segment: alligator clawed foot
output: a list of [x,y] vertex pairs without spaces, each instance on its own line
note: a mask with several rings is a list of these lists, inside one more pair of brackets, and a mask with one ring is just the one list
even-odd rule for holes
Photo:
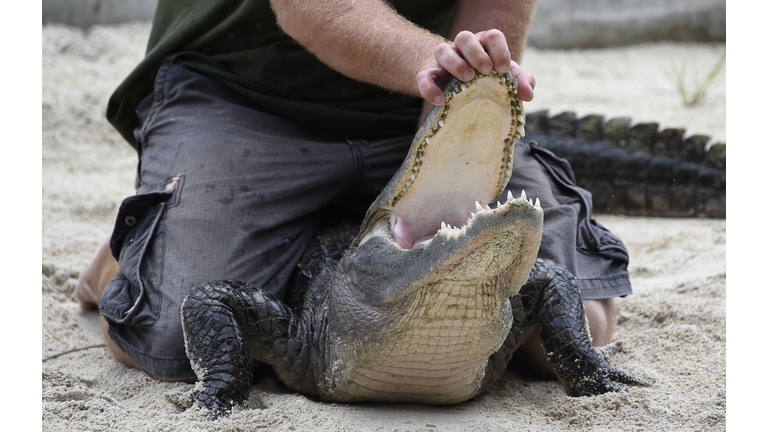
[[566,389],[566,394],[573,397],[590,396],[594,396],[611,392],[621,392],[627,389],[622,385],[647,386],[651,385],[648,381],[638,378],[619,369],[603,363],[592,375],[585,375],[576,379],[569,383],[563,383]]
[[231,399],[226,399],[216,395],[212,388],[208,387],[200,391],[193,391],[190,396],[191,402],[191,406],[197,406],[206,410],[206,420],[215,420],[222,416],[226,416],[230,414],[234,408],[241,407],[245,404]]
[[245,406],[245,401],[237,401],[230,397],[222,396],[222,393],[227,393],[224,387],[226,383],[218,382],[219,386],[213,385],[209,383],[201,388],[197,386],[192,390],[170,393],[165,395],[166,399],[178,409],[183,412],[191,408],[198,407],[204,409],[206,420],[215,420],[220,417],[229,415],[234,408]]
[[165,396],[167,400],[182,412],[194,407],[199,407],[205,409],[205,415],[207,420],[215,420],[219,417],[228,415],[231,411],[233,406],[220,398],[215,396],[208,395],[203,392],[195,390],[166,394]]
[[618,340],[601,347],[594,347],[595,351],[607,362],[618,352],[622,350],[623,342],[624,341]]

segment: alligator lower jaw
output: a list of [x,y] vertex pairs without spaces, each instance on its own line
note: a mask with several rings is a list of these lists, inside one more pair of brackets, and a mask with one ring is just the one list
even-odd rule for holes
[[[534,213],[541,210],[539,199],[528,199],[523,190],[520,198],[515,199],[510,191],[508,192],[505,203],[497,202],[493,209],[489,203],[484,208],[479,202],[475,201],[475,211],[469,213],[469,218],[464,221],[460,228],[455,221],[453,226],[444,220],[440,221],[440,229],[436,232],[411,241],[405,240],[411,231],[408,218],[396,211],[391,212],[390,221],[391,231],[396,243],[403,249],[410,249],[421,245],[428,246],[435,237],[457,238],[468,235],[468,230],[474,226],[478,217],[483,218],[490,214],[503,215],[512,211],[512,207],[517,207],[516,211],[520,218],[530,217]],[[488,234],[492,236],[497,234],[492,230],[479,241],[488,240]],[[483,221],[479,223],[493,226],[493,222]],[[527,206],[526,210],[520,211]]]
[[[443,222],[435,234],[421,238],[413,248],[403,248],[397,242],[397,236],[390,227],[400,225],[398,215],[381,210],[375,224],[360,240],[357,246],[348,252],[352,256],[377,256],[375,260],[356,259],[355,264],[363,273],[388,274],[392,276],[377,285],[375,291],[390,293],[382,297],[392,300],[401,296],[390,296],[394,291],[403,294],[440,280],[460,280],[482,283],[504,274],[510,290],[515,292],[525,280],[536,256],[540,243],[543,224],[543,211],[538,202],[526,198],[523,191],[523,196],[514,199],[509,192],[505,204],[497,203],[495,209],[488,205],[482,208],[479,203],[473,204],[475,212],[470,212],[461,228]],[[371,302],[378,304],[378,300]]]
[[416,249],[423,248],[422,259],[430,263],[430,276],[437,280],[461,280],[476,283],[493,280],[501,275],[507,281],[503,285],[515,291],[524,282],[539,248],[543,223],[543,211],[538,203],[528,199],[524,195],[516,199],[509,193],[505,204],[498,203],[494,209],[489,205],[483,208],[475,202],[476,209],[462,227],[456,227],[443,223],[441,228],[433,237],[422,242]]

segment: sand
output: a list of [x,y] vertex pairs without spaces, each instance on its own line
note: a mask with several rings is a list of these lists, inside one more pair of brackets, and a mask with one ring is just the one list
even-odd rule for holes
[[[420,431],[501,430],[724,430],[726,393],[726,224],[724,220],[644,218],[597,215],[596,219],[618,234],[629,248],[634,295],[619,300],[617,337],[626,343],[611,363],[652,382],[651,388],[630,388],[627,392],[586,398],[568,398],[558,382],[538,380],[522,371],[508,371],[486,394],[454,407],[367,404],[361,405],[324,404],[293,393],[271,377],[265,377],[254,386],[248,407],[213,423],[204,421],[197,411],[179,412],[165,396],[188,388],[187,384],[159,382],[115,362],[101,345],[42,361],[42,430],[61,431],[133,430]],[[81,311],[72,293],[77,279],[101,243],[108,236],[121,199],[132,194],[137,156],[103,118],[110,93],[141,59],[149,31],[147,23],[95,27],[87,32],[62,26],[43,26],[42,157],[42,358],[103,343],[97,313]],[[697,70],[701,79],[724,51],[725,45],[663,43],[604,50],[568,51],[527,50],[523,63],[537,78],[536,98],[526,109],[572,110],[581,115],[631,116],[637,121],[659,121],[663,127],[681,127],[725,141],[725,69],[701,105],[685,109],[666,71],[685,62],[689,73]]]

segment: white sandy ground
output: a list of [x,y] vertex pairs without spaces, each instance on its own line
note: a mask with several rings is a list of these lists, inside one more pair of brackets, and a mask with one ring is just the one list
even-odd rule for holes
[[[113,361],[103,346],[69,353],[42,363],[42,422],[44,431],[254,430],[343,431],[582,430],[725,430],[726,374],[726,223],[722,220],[637,218],[597,215],[597,219],[619,235],[629,248],[635,294],[619,301],[617,337],[625,341],[625,349],[614,357],[613,364],[654,383],[650,388],[630,388],[627,392],[587,398],[568,398],[559,383],[538,380],[518,371],[509,371],[485,394],[459,406],[435,407],[412,405],[354,405],[324,404],[293,393],[271,378],[262,379],[254,388],[247,408],[210,424],[195,411],[179,412],[165,396],[189,388],[186,384],[161,383]],[[96,312],[81,312],[72,294],[77,278],[110,231],[120,200],[132,194],[136,155],[103,118],[109,94],[141,59],[149,30],[148,23],[96,27],[87,32],[60,26],[44,26],[42,32],[42,183],[42,357],[103,343]],[[664,43],[616,49],[560,52],[528,49],[523,63],[537,78],[536,100],[527,109],[575,110],[579,115],[599,113],[609,116],[630,116],[639,121],[659,121],[663,127],[686,127],[690,133],[703,133],[725,142],[725,69],[702,105],[685,109],[665,71],[686,61],[690,73],[696,66],[701,77],[718,59],[726,46]]]

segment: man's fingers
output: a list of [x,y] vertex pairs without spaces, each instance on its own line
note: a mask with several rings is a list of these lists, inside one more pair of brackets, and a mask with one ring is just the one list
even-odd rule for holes
[[493,66],[498,73],[506,73],[510,68],[510,64],[511,56],[505,36],[501,31],[494,29],[478,33],[477,36],[485,51],[493,63]]
[[433,105],[442,105],[444,102],[444,94],[441,88],[436,81],[437,77],[439,74],[439,64],[437,69],[433,67],[423,70],[417,74],[417,84],[421,95],[425,100]]
[[466,31],[460,32],[456,37],[452,45],[441,43],[434,49],[435,62],[420,72],[417,76],[417,83],[420,94],[426,101],[434,105],[441,105],[445,102],[442,87],[452,75],[464,81],[468,81],[474,78],[476,71],[487,74],[493,68],[498,72],[503,74],[509,71],[517,78],[519,85],[518,94],[521,100],[530,102],[534,97],[535,77],[512,60],[505,36],[499,30],[488,30],[476,34]]
[[519,87],[518,88],[518,95],[522,101],[530,102],[534,96],[534,90],[536,83],[535,79],[532,74],[520,66],[516,62],[512,61],[510,63],[510,72],[517,78]]
[[454,40],[454,47],[472,68],[482,73],[488,73],[494,66],[493,60],[486,51],[486,49],[475,34],[468,31],[463,31],[458,33]]
[[435,58],[439,64],[452,75],[457,77],[465,81],[471,80],[474,76],[476,70],[462,58],[454,47],[452,47],[446,43],[440,43],[435,49]]

